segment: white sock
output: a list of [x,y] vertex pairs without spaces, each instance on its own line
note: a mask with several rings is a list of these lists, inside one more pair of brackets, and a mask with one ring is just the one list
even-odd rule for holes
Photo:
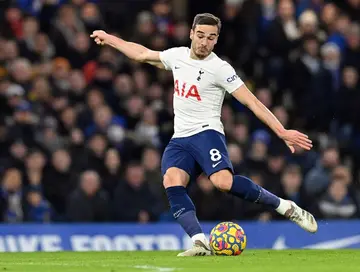
[[191,238],[193,242],[193,243],[197,240],[199,240],[205,244],[206,245],[210,244],[209,243],[209,242],[206,237],[204,233],[199,233],[197,234],[196,234],[193,236]]
[[281,198],[278,199],[280,199],[280,203],[278,207],[275,209],[279,214],[284,215],[286,211],[290,209],[291,207],[291,203],[287,200],[285,200]]

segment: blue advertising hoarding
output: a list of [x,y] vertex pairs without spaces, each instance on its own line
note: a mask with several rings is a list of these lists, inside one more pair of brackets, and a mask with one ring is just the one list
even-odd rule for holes
[[[191,246],[191,241],[176,223],[164,224],[160,223],[147,225],[129,224],[52,224],[36,225],[30,224],[8,225],[0,225],[0,252],[22,252],[45,251],[110,251],[133,250],[180,250]],[[352,248],[360,248],[360,221],[330,221],[319,223],[319,231],[315,234],[309,234],[291,222],[273,222],[269,223],[249,222],[242,222],[241,225],[247,234],[248,242],[247,249],[275,249],[298,248],[329,249]],[[211,229],[217,223],[206,223],[202,225],[206,233],[210,233]]]

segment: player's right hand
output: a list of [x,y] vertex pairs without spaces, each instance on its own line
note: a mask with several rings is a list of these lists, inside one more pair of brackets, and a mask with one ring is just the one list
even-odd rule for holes
[[93,40],[99,45],[105,45],[108,37],[108,35],[105,31],[101,30],[95,30],[90,36],[90,37],[95,39]]

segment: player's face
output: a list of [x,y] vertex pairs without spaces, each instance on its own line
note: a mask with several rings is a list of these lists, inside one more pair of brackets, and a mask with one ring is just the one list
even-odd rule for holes
[[212,52],[214,47],[217,42],[218,38],[218,30],[217,26],[207,25],[198,25],[193,29],[191,30],[190,35],[190,39],[192,40],[191,47],[194,54],[197,58],[201,59],[205,58]]

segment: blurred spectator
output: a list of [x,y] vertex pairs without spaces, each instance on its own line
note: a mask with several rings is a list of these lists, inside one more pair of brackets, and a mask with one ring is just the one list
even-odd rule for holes
[[85,27],[88,33],[90,33],[95,30],[100,29],[104,29],[104,22],[101,14],[96,4],[94,3],[85,2],[83,6],[81,7],[81,11],[80,15],[82,20],[83,20]]
[[12,61],[11,62],[9,68],[9,72],[14,82],[22,86],[23,87],[27,90],[29,89],[31,82],[30,82],[32,75],[32,66],[28,59],[22,58],[17,58]]
[[305,207],[306,202],[301,188],[302,186],[303,181],[303,177],[301,171],[301,169],[296,165],[290,165],[285,168],[285,169],[282,175],[281,180],[281,193],[279,194],[282,198],[287,199],[293,201],[298,205],[304,207]]
[[235,117],[234,116],[233,111],[230,105],[226,104],[224,104],[222,108],[221,115],[221,120],[223,124],[225,132],[227,133],[231,133],[231,131],[234,125],[234,121]]
[[108,90],[111,90],[112,84],[112,82],[115,76],[116,70],[116,68],[114,64],[108,61],[98,61],[93,80],[93,84],[101,89],[105,92]]
[[9,137],[14,139],[22,139],[26,145],[30,146],[34,146],[36,128],[35,126],[38,120],[36,116],[32,113],[32,108],[29,102],[23,100],[15,109],[11,123],[12,123],[9,127]]
[[84,67],[89,61],[94,59],[96,55],[96,51],[91,47],[90,41],[86,32],[78,32],[74,37],[74,42],[69,49],[68,58],[70,61],[72,67],[76,69],[80,69]]
[[157,117],[155,112],[152,108],[148,107],[146,108],[145,108],[143,113],[142,120],[140,121],[135,129],[135,133],[136,141],[140,144],[149,144],[158,147],[160,146],[159,131],[157,124]]
[[151,39],[151,37],[155,30],[154,20],[152,15],[150,12],[146,11],[142,11],[137,15],[136,20],[136,29],[135,33],[136,33],[132,39],[132,40],[141,44],[145,46],[148,46]]
[[339,91],[337,95],[336,103],[337,107],[337,118],[339,122],[344,125],[354,124],[358,121],[360,116],[359,113],[360,113],[358,105],[356,102],[360,101],[360,93],[358,92],[359,82],[359,75],[357,71],[354,67],[348,67],[350,66],[344,68],[342,78],[342,86]]
[[88,167],[87,162],[88,164],[87,151],[85,147],[85,141],[83,133],[79,128],[75,128],[70,132],[69,151],[70,155],[72,159],[72,168],[76,171],[81,171]]
[[3,113],[8,116],[12,114],[18,106],[25,102],[24,101],[25,90],[24,89],[21,85],[17,84],[10,84],[7,86],[5,85],[4,95],[6,99],[6,104],[4,108],[3,109]]
[[321,55],[323,59],[324,63],[324,67],[331,73],[332,77],[332,88],[333,90],[337,90],[340,86],[340,82],[341,74],[340,76],[341,54],[340,49],[338,45],[330,42],[325,44],[321,47]]
[[[62,98],[63,95],[69,91],[70,85],[69,78],[71,67],[69,60],[65,58],[61,57],[57,57],[52,61],[52,65],[51,82],[53,86],[54,90],[54,94],[58,98]],[[62,106],[56,106],[55,110],[59,110],[63,109],[64,105],[60,105]]]
[[27,213],[26,220],[31,222],[42,223],[50,222],[52,218],[52,212],[51,207],[48,201],[43,198],[42,194],[38,191],[29,191],[27,194]]
[[337,148],[333,147],[329,147],[323,151],[321,158],[317,163],[315,167],[309,171],[305,178],[304,183],[305,188],[306,192],[309,196],[316,196],[324,192],[330,183],[330,179],[331,171],[338,165],[340,160],[339,155]]
[[320,17],[322,24],[322,28],[327,31],[331,31],[334,29],[335,25],[336,19],[338,16],[339,10],[335,4],[333,3],[326,3],[321,11]]
[[80,70],[72,70],[72,71],[69,76],[69,81],[70,85],[69,96],[70,104],[75,105],[76,109],[80,108],[79,103],[80,105],[84,102],[85,98],[85,94],[86,82],[83,72]]
[[24,202],[22,174],[18,169],[14,168],[9,168],[4,174],[1,184],[0,208],[1,214],[1,221],[10,223],[14,223],[23,221],[24,217],[24,207],[25,203]]
[[79,113],[79,124],[80,128],[84,129],[91,125],[93,121],[92,116],[95,111],[100,107],[105,105],[104,97],[100,90],[95,88],[91,89],[90,89],[86,96],[86,105],[84,109]]
[[359,23],[352,23],[347,30],[346,34],[347,46],[344,53],[344,64],[347,65],[355,67],[359,73],[360,67],[360,27]]
[[246,152],[247,150],[247,144],[249,140],[249,128],[248,121],[246,118],[242,118],[242,117],[237,120],[236,120],[233,128],[231,132],[232,132],[232,135],[231,135],[234,141],[240,145]]
[[287,157],[287,161],[291,164],[296,164],[300,166],[303,174],[306,175],[314,166],[317,162],[319,157],[319,154],[313,150],[307,151],[300,149],[298,150],[297,150],[295,154],[290,154],[292,155]]
[[270,188],[275,191],[278,191],[279,189],[281,177],[282,174],[286,165],[286,162],[284,154],[272,147],[269,151],[267,164],[266,173],[266,179],[265,183],[267,188]]
[[300,33],[297,26],[295,18],[295,10],[293,1],[289,0],[280,0],[278,6],[278,15],[276,19],[271,23],[267,32],[267,45],[269,52],[271,55],[269,62],[268,72],[270,76],[276,79],[276,81],[280,88],[284,88],[286,86],[284,82],[287,76],[286,72],[289,65],[288,60],[288,56],[292,50],[296,48],[297,42],[300,36]]
[[320,32],[318,18],[316,14],[313,10],[305,10],[299,17],[299,30],[301,34],[302,37],[310,35],[313,35],[322,42],[325,38],[325,33]]
[[25,164],[24,166],[26,156],[28,151],[27,147],[21,139],[15,139],[12,143],[9,148],[9,155],[8,160],[6,163],[8,164],[7,167],[13,167],[22,170],[26,169],[25,168]]
[[319,213],[318,217],[329,219],[335,219],[352,218],[358,215],[358,211],[356,206],[354,202],[348,195],[348,189],[344,183],[337,180],[333,180],[330,185],[327,192],[322,199],[318,200],[318,205]]
[[162,174],[160,169],[161,165],[161,156],[156,148],[152,147],[146,147],[142,155],[142,164],[145,170],[145,175],[149,185],[149,187],[152,192],[157,198],[157,199],[162,202],[158,204],[164,209],[168,206],[168,202],[163,185],[163,179]]
[[134,84],[133,80],[129,75],[125,74],[118,74],[114,80],[114,86],[113,84],[114,91],[116,96],[121,99],[125,99],[129,97],[134,90]]
[[67,144],[67,142],[65,138],[58,134],[57,129],[58,125],[54,119],[50,119],[47,124],[46,122],[42,128],[38,130],[37,131],[36,140],[38,144],[42,147],[47,151],[51,153],[59,149],[65,148]]
[[89,151],[85,153],[87,156],[86,166],[91,169],[95,169],[98,173],[104,174],[104,169],[105,168],[103,163],[106,150],[108,143],[107,139],[101,134],[96,134],[90,138],[87,143],[87,151]]
[[136,95],[129,97],[126,103],[127,119],[127,124],[129,129],[134,129],[142,116],[144,111],[144,100],[139,96],[134,96]]
[[76,110],[72,107],[67,107],[61,112],[60,117],[60,134],[65,136],[69,135],[70,132],[77,127],[77,114]]
[[171,6],[170,1],[166,0],[156,0],[154,4],[152,6],[152,10],[155,16],[154,19],[156,27],[158,31],[159,32],[166,35],[172,34],[173,28],[170,15],[171,11]]
[[121,143],[124,137],[125,119],[119,116],[114,116],[110,108],[106,106],[100,106],[94,113],[94,124],[89,126],[86,130],[86,136],[89,137],[97,133],[102,133],[108,136],[110,140],[114,143]]
[[158,207],[159,204],[156,200],[156,196],[150,191],[149,184],[145,179],[145,173],[144,169],[140,164],[132,163],[126,168],[125,180],[120,183],[119,184],[115,191],[113,204],[115,219],[117,221],[129,222],[130,221],[134,222],[145,223],[156,220],[161,212]]
[[350,17],[345,14],[340,14],[336,20],[335,22],[335,26],[331,33],[330,34],[327,40],[327,42],[336,44],[342,52],[344,51],[346,44],[345,35],[349,27],[350,22],[349,18]]
[[46,169],[45,174],[43,186],[44,194],[45,198],[50,202],[54,209],[56,213],[56,218],[59,220],[65,219],[64,218],[66,207],[66,199],[68,196],[77,185],[76,180],[75,173],[71,172],[71,158],[68,152],[63,149],[59,149],[52,154],[51,163]]
[[64,5],[59,8],[57,16],[54,22],[54,26],[52,34],[52,38],[56,46],[56,50],[57,54],[64,57],[68,56],[69,51],[72,46],[75,46],[75,39],[72,37],[76,37],[76,33],[84,32],[85,28],[83,22],[79,18],[73,7],[69,5]]
[[19,50],[18,46],[16,42],[12,40],[8,40],[10,41],[5,42],[4,47],[4,57],[7,62],[10,63],[15,60],[15,59],[19,57]]
[[106,151],[104,164],[105,162],[105,174],[102,179],[102,188],[107,192],[110,197],[112,197],[117,186],[121,179],[122,181],[123,179],[123,173],[122,164],[119,152],[115,149],[111,148]]
[[81,174],[80,179],[79,187],[74,191],[70,194],[69,199],[67,203],[67,219],[73,222],[103,222],[109,220],[109,199],[107,193],[101,189],[101,184],[99,175],[94,171],[86,171]]
[[254,132],[250,149],[248,155],[247,161],[246,164],[249,169],[253,171],[257,171],[264,172],[266,169],[266,163],[268,152],[268,145],[270,142],[270,136],[267,132],[262,130],[257,130],[259,131]]
[[51,88],[50,83],[47,77],[43,76],[39,76],[35,78],[34,79],[33,84],[28,94],[29,99],[32,103],[34,110],[34,112],[38,115],[44,115],[50,112],[51,110],[51,106],[52,92]]
[[46,163],[46,159],[44,154],[41,151],[37,150],[33,150],[26,156],[25,184],[29,186],[33,190],[37,190],[41,191],[42,189],[42,185],[44,182],[44,168]]
[[175,24],[173,34],[172,41],[172,45],[173,47],[182,46],[186,46],[188,43],[188,37],[190,30],[190,28],[187,22],[177,22],[179,23]]
[[227,147],[229,155],[230,160],[233,166],[234,170],[237,174],[241,174],[245,172],[246,168],[244,160],[244,155],[242,150],[240,146],[235,143],[229,143]]
[[[320,57],[319,56],[319,40],[314,36],[312,35],[303,37],[301,52],[299,57],[293,66],[293,82],[292,86],[293,92],[293,98],[296,103],[297,122],[301,125],[308,129],[312,129],[316,128],[325,132],[331,119],[331,100],[333,92],[332,76],[328,70],[323,65]],[[315,101],[321,101],[323,102],[316,107],[312,106]]]

